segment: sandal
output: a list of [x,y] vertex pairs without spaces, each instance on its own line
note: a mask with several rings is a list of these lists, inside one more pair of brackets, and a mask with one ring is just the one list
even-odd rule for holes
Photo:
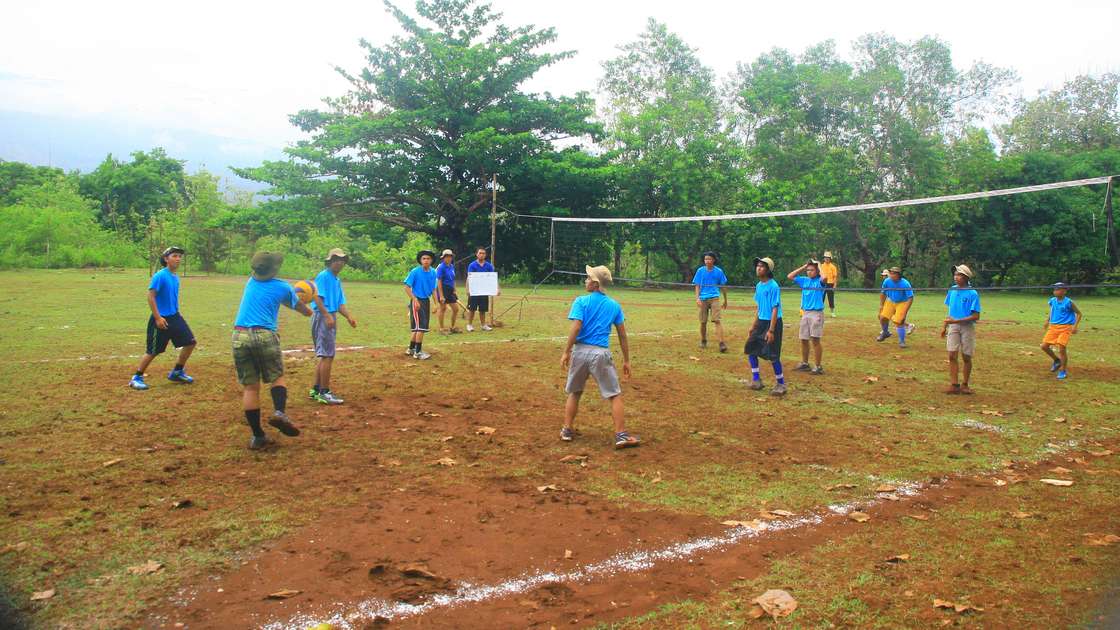
[[628,432],[624,431],[617,434],[615,438],[615,449],[619,449],[631,447],[639,445],[641,441],[639,437],[630,435]]
[[439,329],[439,334],[447,335],[451,334],[449,329],[443,328]]

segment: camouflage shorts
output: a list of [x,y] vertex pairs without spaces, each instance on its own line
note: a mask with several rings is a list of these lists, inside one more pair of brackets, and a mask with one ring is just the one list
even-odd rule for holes
[[247,385],[261,382],[272,383],[284,375],[284,370],[279,337],[276,331],[262,328],[247,330],[234,329],[231,341],[231,347],[239,385]]

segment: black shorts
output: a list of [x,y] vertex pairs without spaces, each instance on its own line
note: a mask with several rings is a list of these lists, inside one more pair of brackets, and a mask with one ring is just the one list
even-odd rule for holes
[[467,309],[472,312],[477,311],[481,313],[487,313],[489,309],[489,296],[469,296],[468,298]]
[[773,341],[766,343],[766,335],[770,328],[770,320],[759,320],[752,329],[744,348],[745,354],[752,355],[771,362],[780,360],[783,330],[782,318],[778,318],[775,323]]
[[411,330],[413,332],[428,332],[430,317],[430,298],[418,298],[420,305],[419,311],[414,311],[414,303],[410,302],[408,306]]
[[167,329],[161,329],[156,326],[155,316],[150,316],[147,331],[146,353],[153,355],[162,354],[170,341],[176,349],[197,343],[193,334],[185,319],[178,313],[164,318],[167,325]]
[[458,298],[454,286],[442,285],[442,289],[444,298],[444,303],[449,304],[454,304],[458,302]]

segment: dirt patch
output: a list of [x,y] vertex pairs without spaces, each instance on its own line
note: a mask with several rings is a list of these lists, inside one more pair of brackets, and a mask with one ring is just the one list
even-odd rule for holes
[[[181,606],[161,607],[150,622],[151,628],[183,623],[192,629],[259,627],[299,630],[331,618],[355,629],[387,623],[408,627],[488,629],[498,627],[590,627],[648,613],[667,602],[704,599],[764,573],[775,559],[796,557],[857,532],[889,531],[903,519],[923,522],[933,531],[953,524],[939,521],[939,513],[956,506],[1010,513],[1016,501],[1007,492],[1016,485],[1052,476],[1058,463],[1072,473],[1088,470],[1092,455],[1087,450],[1028,464],[1017,463],[995,475],[930,480],[882,494],[871,502],[843,504],[767,521],[767,530],[754,534],[704,518],[658,511],[628,512],[578,492],[542,492],[516,478],[496,479],[485,485],[438,492],[397,492],[368,505],[331,514],[297,534],[274,542],[239,569],[201,584]],[[1052,502],[1069,517],[1054,525],[1053,536],[1101,530],[1114,516],[1115,504],[1102,502],[1095,510],[1067,502],[1057,493]],[[1096,608],[1100,595],[1084,592],[1066,594],[1064,606]],[[950,574],[999,572],[1000,567],[976,567],[963,558],[958,564],[939,569]],[[1010,603],[1015,593],[980,591],[972,600]],[[866,605],[887,610],[895,604],[891,598],[865,598]],[[267,594],[284,588],[302,591],[289,599],[269,600]],[[932,607],[917,623],[935,623],[945,616]],[[857,551],[842,560],[856,566],[866,562]],[[993,609],[983,627],[1001,627]],[[1120,444],[1098,444],[1095,448],[1120,452]],[[859,524],[850,516],[859,511],[871,518]],[[1080,562],[1080,549],[1070,549],[1071,562]],[[892,561],[878,570],[892,570]],[[1095,474],[1120,474],[1108,469]]]

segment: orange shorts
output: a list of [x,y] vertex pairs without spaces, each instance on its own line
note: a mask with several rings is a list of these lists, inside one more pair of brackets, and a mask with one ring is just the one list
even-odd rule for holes
[[1048,328],[1044,338],[1043,343],[1048,344],[1055,344],[1063,346],[1068,346],[1072,325],[1070,324],[1055,324],[1051,323]]

